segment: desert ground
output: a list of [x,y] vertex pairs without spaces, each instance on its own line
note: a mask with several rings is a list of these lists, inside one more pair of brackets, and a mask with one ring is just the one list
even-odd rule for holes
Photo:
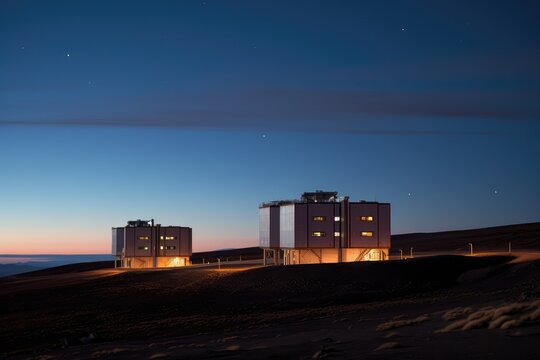
[[215,263],[176,269],[154,270],[135,270],[113,269],[110,262],[69,265],[0,279],[0,357],[11,359],[254,359],[317,359],[322,358],[365,359],[539,359],[540,353],[540,254],[531,248],[510,253],[483,252],[474,256],[452,255],[433,255],[433,248],[412,258],[378,262],[262,267],[257,260],[224,262],[219,270]]

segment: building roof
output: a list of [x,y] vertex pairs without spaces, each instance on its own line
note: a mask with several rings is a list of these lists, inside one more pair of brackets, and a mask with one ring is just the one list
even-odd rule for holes
[[[338,197],[338,192],[331,192],[318,190],[314,192],[305,192],[302,194],[301,199],[277,200],[262,203],[259,207],[260,208],[295,204],[302,203],[337,203],[344,199],[349,197]],[[350,203],[357,204],[355,203],[376,204],[390,204],[374,201],[370,201],[360,200],[358,201],[350,201]]]

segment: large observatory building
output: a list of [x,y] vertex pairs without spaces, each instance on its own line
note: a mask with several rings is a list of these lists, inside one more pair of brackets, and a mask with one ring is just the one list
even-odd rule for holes
[[[259,209],[259,234],[260,246],[264,251],[265,265],[269,255],[273,255],[273,264],[299,264],[386,260],[388,259],[390,246],[390,203],[360,201],[356,202],[350,202],[348,197],[337,198],[337,192],[316,191],[304,193],[300,200],[288,200],[274,201],[262,204]],[[283,250],[283,260],[280,259]]]
[[112,252],[115,257],[115,261],[120,260],[121,266],[127,268],[153,268],[185,266],[190,265],[190,257],[192,254],[192,229],[188,227],[154,225],[154,219],[150,220],[142,220],[128,221],[127,226],[112,228]]

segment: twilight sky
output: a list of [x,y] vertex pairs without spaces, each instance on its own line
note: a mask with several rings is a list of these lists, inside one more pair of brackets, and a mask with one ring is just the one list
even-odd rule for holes
[[448,230],[540,221],[540,2],[532,1],[62,1],[1,0],[0,5],[0,253],[109,253],[111,226],[123,226],[127,220],[154,218],[160,224],[192,226],[195,251],[257,245],[259,202],[298,197],[303,191],[334,190],[352,198],[392,202],[392,233]]

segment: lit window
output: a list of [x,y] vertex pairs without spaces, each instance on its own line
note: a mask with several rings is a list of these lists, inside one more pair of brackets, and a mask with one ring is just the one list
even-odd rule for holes
[[177,238],[174,236],[167,236],[166,235],[165,240],[174,240]]
[[334,232],[334,236],[337,237],[341,236],[340,235],[340,232]]
[[365,231],[361,233],[362,237],[371,237],[373,236],[373,232],[369,231]]
[[149,240],[149,237],[147,236],[139,236],[138,239],[141,240]]
[[160,240],[163,240],[164,238],[164,236],[160,236]]
[[160,250],[163,250],[164,248],[164,246],[160,246]]
[[149,247],[147,246],[142,246],[138,247],[138,250],[149,250]]
[[360,219],[362,221],[366,221],[370,222],[374,221],[374,220],[373,216],[361,216]]
[[340,222],[340,218],[341,217],[338,216],[334,217],[334,221],[338,222],[339,220]]
[[313,221],[320,222],[325,221],[326,217],[324,216],[313,216],[312,219]]
[[315,232],[312,232],[312,236],[315,237],[325,237],[326,235],[326,233],[324,232],[319,231]]

